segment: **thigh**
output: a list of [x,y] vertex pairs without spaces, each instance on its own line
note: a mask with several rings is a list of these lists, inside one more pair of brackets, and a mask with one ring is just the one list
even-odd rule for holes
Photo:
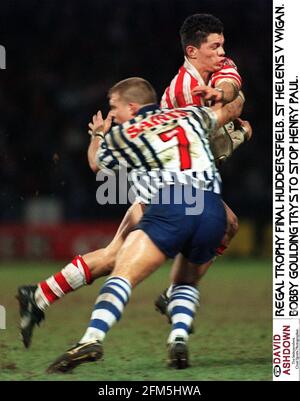
[[115,267],[112,273],[112,276],[120,276],[129,280],[133,287],[142,281],[158,268],[161,264],[165,262],[167,258],[163,252],[156,246],[146,233],[141,230],[135,230],[129,234],[119,252],[116,259]]
[[112,241],[108,246],[109,251],[112,255],[116,255],[119,250],[123,244],[126,238],[131,231],[138,223],[143,215],[143,206],[139,203],[134,203],[127,211]]
[[137,203],[133,203],[127,211],[119,226],[119,227],[113,239],[113,241],[118,241],[120,237],[121,238],[122,238],[124,243],[124,241],[126,237],[132,229],[140,220],[143,215],[143,210],[144,206],[142,204],[135,202]]

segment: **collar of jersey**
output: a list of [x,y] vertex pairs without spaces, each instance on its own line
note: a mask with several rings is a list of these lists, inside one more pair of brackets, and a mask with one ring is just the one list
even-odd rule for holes
[[159,105],[155,104],[150,104],[145,106],[144,106],[139,109],[135,117],[130,120],[129,119],[129,124],[133,124],[135,122],[135,118],[139,115],[146,117],[148,112],[153,113],[160,111]]
[[197,70],[189,61],[185,55],[185,59],[183,67],[185,68],[187,72],[197,80],[200,85],[205,85],[203,78],[201,76]]
[[156,104],[148,104],[150,105],[146,105],[142,107],[138,110],[137,115],[142,115],[147,113],[148,112],[155,112],[160,110],[158,105]]

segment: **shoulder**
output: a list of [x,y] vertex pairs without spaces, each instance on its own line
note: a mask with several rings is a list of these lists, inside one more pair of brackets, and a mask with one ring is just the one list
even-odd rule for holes
[[226,57],[224,61],[223,67],[221,68],[233,68],[237,69],[237,67],[235,63],[231,58],[227,57]]
[[196,118],[206,130],[212,130],[216,128],[217,120],[217,116],[215,112],[210,108],[205,106],[201,106],[189,105],[189,106],[182,108],[176,110],[181,110],[184,114],[184,112],[189,114],[191,118]]

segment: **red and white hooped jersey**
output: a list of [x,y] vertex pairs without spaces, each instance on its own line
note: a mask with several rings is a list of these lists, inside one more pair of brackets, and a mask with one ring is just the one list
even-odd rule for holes
[[[164,93],[161,100],[161,108],[170,108],[185,107],[191,105],[195,105],[199,106],[204,105],[201,96],[193,96],[191,92],[197,85],[205,85],[202,77],[193,65],[185,58],[184,65],[179,69],[178,74],[174,77],[169,86]],[[237,70],[237,67],[231,59],[225,58],[224,64],[220,70],[212,74],[209,81],[208,86],[214,87],[223,80],[233,80],[236,84],[238,88],[241,88],[241,77]]]

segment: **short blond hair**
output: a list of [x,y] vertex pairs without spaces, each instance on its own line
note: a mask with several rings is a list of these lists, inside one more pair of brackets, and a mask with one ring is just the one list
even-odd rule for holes
[[146,80],[142,78],[138,77],[132,77],[123,80],[117,83],[110,89],[108,93],[109,99],[113,93],[118,93],[122,100],[126,102],[132,102],[137,103],[142,105],[154,103],[157,103],[157,96],[155,91],[151,84]]

